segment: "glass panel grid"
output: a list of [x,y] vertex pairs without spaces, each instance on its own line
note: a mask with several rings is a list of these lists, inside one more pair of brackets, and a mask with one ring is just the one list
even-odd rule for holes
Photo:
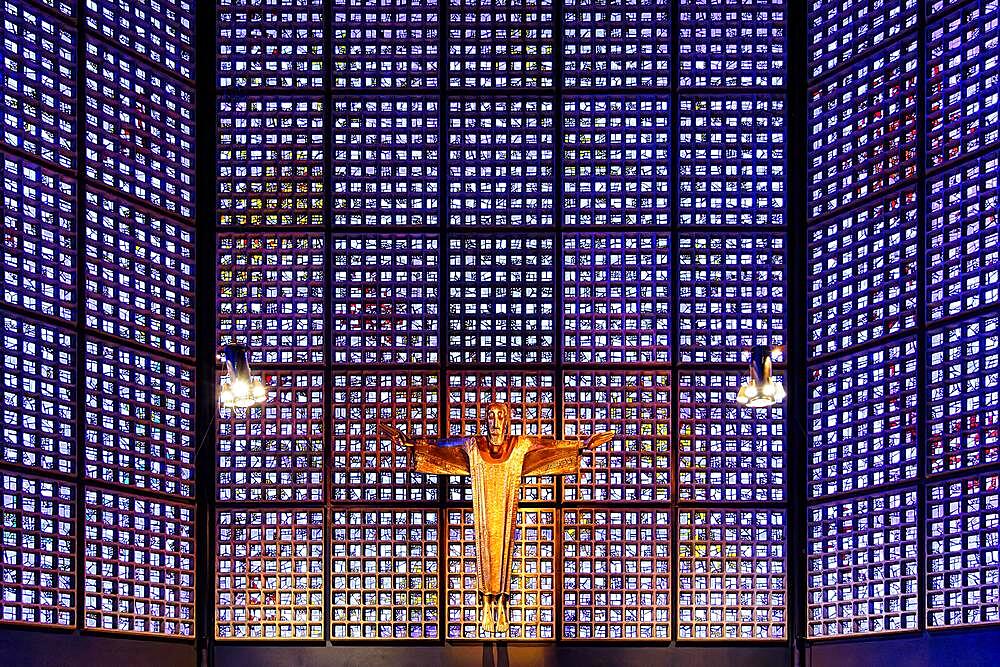
[[0,471],[0,491],[2,495],[0,539],[4,553],[0,568],[0,579],[3,583],[3,594],[0,598],[0,620],[6,623],[44,625],[73,628],[76,621],[76,487],[70,484]]
[[85,492],[85,558],[84,627],[103,631],[190,637],[194,637],[195,573],[194,508],[182,505],[88,488]]
[[563,638],[587,640],[603,639],[652,640],[669,640],[671,620],[671,581],[670,546],[672,541],[669,511],[649,510],[612,510],[596,508],[563,509],[562,529],[563,533]]
[[808,636],[813,639],[912,630],[918,629],[918,564],[917,489],[908,489],[903,491],[866,496],[813,507],[809,511],[807,571]]
[[77,279],[76,262],[77,257],[76,220],[76,184],[72,179],[18,157],[0,155],[3,165],[2,202],[3,242],[0,246],[0,262],[3,274],[3,303],[71,321],[77,317],[75,289]]
[[1000,301],[1000,152],[993,152],[928,179],[927,188],[927,318],[933,321]]
[[450,0],[448,23],[448,70],[450,86],[476,88],[552,86],[554,50],[552,0]]
[[550,98],[492,96],[453,99],[448,102],[448,211],[450,224],[470,226],[507,226],[552,225],[554,201],[554,155],[553,102]]
[[324,638],[324,531],[322,511],[264,510],[225,510],[217,512],[216,611],[216,638],[222,640],[315,640]]
[[815,218],[890,188],[915,176],[917,172],[917,81],[918,77],[917,38],[913,36],[875,53],[820,85],[810,89],[808,107],[807,187],[810,217]]
[[785,104],[783,96],[732,94],[724,96],[680,96],[679,103],[678,176],[680,224],[758,226],[772,226],[785,224]]
[[555,635],[556,523],[555,509],[519,509],[511,558],[510,591],[508,614],[510,628],[507,633],[480,633],[476,567],[476,550],[473,511],[468,509],[449,509],[447,513],[447,630],[449,639],[553,640]]
[[86,45],[86,175],[110,189],[127,194],[183,218],[193,218],[194,194],[194,112],[193,89],[185,83],[176,81],[119,50],[108,47],[97,41],[88,41]]
[[809,3],[808,24],[808,58],[810,80],[815,80],[850,62],[857,60],[916,26],[918,15],[918,0],[813,0]]
[[76,471],[76,407],[75,403],[76,371],[76,336],[70,332],[1,312],[3,324],[2,414],[3,432],[3,462],[23,465],[42,470],[72,473]]
[[671,83],[671,2],[667,0],[565,0],[563,20],[563,73],[565,86],[577,88],[636,87],[669,87]]
[[927,557],[927,624],[932,628],[1000,622],[1000,491],[1000,473],[986,473],[980,475],[928,487],[926,521]]
[[86,0],[86,26],[112,42],[128,48],[179,75],[189,79],[193,79],[194,61],[194,2],[187,0],[158,0],[154,2],[133,3],[122,0]]
[[1,8],[4,31],[0,49],[0,88],[3,92],[3,104],[0,108],[0,126],[3,132],[2,143],[66,168],[74,168],[76,164],[75,136],[77,131],[76,64],[77,34],[71,27],[26,3],[6,0]]
[[808,246],[809,276],[809,350],[811,358],[867,343],[916,326],[917,310],[918,254],[917,193],[911,188],[872,201],[858,209],[836,215],[810,229]]
[[927,473],[931,474],[994,463],[1000,460],[1000,316],[995,314],[953,324],[929,333],[927,340],[928,370],[927,393]]
[[[512,408],[511,435],[555,435],[555,378],[553,373],[529,371],[521,372],[467,371],[448,373],[447,431],[448,436],[467,436],[483,434],[486,428],[485,411],[490,402],[509,402]],[[555,496],[553,476],[522,477],[521,501],[553,501]],[[472,501],[471,486],[466,477],[449,477],[449,501]]]
[[864,489],[915,478],[917,474],[916,404],[918,399],[917,384],[917,343],[913,337],[905,340],[822,363],[810,368],[808,409],[810,424],[809,432],[808,477],[809,497],[815,497]]
[[439,275],[438,235],[370,235],[333,238],[332,259],[333,277],[332,310],[333,362],[338,363],[388,364],[437,363],[439,342]]
[[261,373],[261,380],[268,389],[268,402],[262,405],[244,409],[221,408],[218,422],[217,497],[219,501],[320,501],[323,497],[323,373],[291,372],[265,372]]
[[123,200],[96,190],[87,190],[86,195],[86,238],[84,267],[86,324],[90,328],[147,346],[184,356],[193,355],[194,328],[194,230],[165,216],[138,208]]
[[579,474],[563,476],[563,501],[612,502],[666,502],[670,500],[671,466],[671,377],[669,372],[622,372],[572,371],[564,374],[563,412],[565,437],[578,437],[605,430],[616,430],[615,439],[599,448],[584,452],[580,458]]
[[555,276],[553,239],[549,237],[457,236],[449,239],[448,256],[449,267],[448,280],[450,307],[448,328],[450,359],[453,363],[550,363],[554,362]]
[[679,81],[681,86],[714,87],[779,87],[784,85],[785,57],[785,0],[680,0],[678,29],[679,37]]
[[271,97],[261,97],[250,99],[221,97],[218,104],[217,183],[219,222],[221,226],[284,225],[322,225],[324,202],[324,102],[317,98],[282,99]]
[[[778,502],[785,500],[785,410],[778,405],[765,410],[740,407],[736,402],[736,392],[746,377],[746,373],[719,371],[679,372],[678,405],[680,438],[678,456],[678,492],[680,500],[723,502],[749,501]],[[784,381],[782,374],[776,371],[775,378]]]
[[678,639],[722,640],[737,639],[784,639],[786,635],[786,524],[784,512],[776,510],[684,509],[679,511],[678,576]]
[[568,234],[563,236],[563,360],[569,363],[669,363],[671,320],[670,234],[628,234],[598,233],[594,234]]
[[323,86],[324,72],[324,0],[218,0],[217,27],[217,80],[220,88],[246,87],[257,88],[265,87],[316,88]]
[[194,367],[175,363],[151,354],[88,339],[85,346],[84,466],[86,477],[138,489],[146,489],[178,496],[194,497]]
[[781,346],[785,342],[785,241],[783,236],[714,233],[708,234],[684,234],[679,237],[679,341],[681,362],[742,363],[746,361],[745,354],[753,345]]
[[439,635],[439,580],[440,574],[439,519],[438,510],[346,510],[334,509],[331,521],[331,638],[364,640],[437,639]]
[[436,98],[407,96],[380,96],[362,98],[333,98],[332,103],[332,172],[331,195],[333,202],[332,222],[336,226],[349,225],[384,226],[388,225],[433,226],[438,225],[439,177],[439,103]]
[[359,371],[344,374],[335,373],[333,377],[332,426],[333,499],[338,502],[433,501],[438,499],[438,476],[413,472],[411,453],[404,447],[398,447],[378,429],[379,422],[391,425],[415,437],[438,435],[440,392],[437,374],[428,372],[390,372],[382,373]]
[[927,76],[926,87],[927,165],[933,166],[957,159],[1000,140],[1000,16],[1000,4],[995,0],[978,0],[930,25],[927,31]]
[[252,363],[295,363],[322,362],[324,358],[324,321],[325,297],[324,240],[322,234],[241,235],[219,234],[217,238],[218,258],[218,331],[221,346],[231,341],[249,344]]
[[670,170],[671,158],[671,122],[669,97],[595,96],[567,96],[563,103],[563,181],[564,223],[569,226],[582,225],[669,225]]
[[432,88],[438,87],[438,0],[333,0],[333,63],[332,86],[345,89]]

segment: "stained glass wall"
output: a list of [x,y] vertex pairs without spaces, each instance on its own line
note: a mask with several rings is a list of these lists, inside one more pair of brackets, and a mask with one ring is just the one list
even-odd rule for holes
[[510,640],[786,640],[789,636],[788,483],[786,412],[740,409],[734,402],[751,345],[784,345],[787,326],[786,6],[783,0],[657,1],[220,0],[217,5],[217,342],[246,341],[272,396],[267,406],[222,414],[216,435],[215,632],[218,640],[434,640],[479,638],[474,577],[473,519],[467,480],[411,473],[408,455],[377,431],[379,421],[428,437],[482,431],[479,409],[492,399],[514,403],[514,431],[574,437],[609,428],[619,433],[613,442],[583,457],[578,475],[526,479],[515,542]]
[[1000,5],[994,0],[950,2],[912,0],[839,2],[815,0],[809,8],[808,175],[808,330],[809,377],[807,490],[807,633],[812,640],[1000,622],[1000,562],[998,558],[997,441],[1000,355],[997,240],[1000,233],[1000,144],[998,140]]
[[0,622],[185,640],[194,639],[194,513],[194,140],[193,3],[185,0],[124,3],[113,0],[3,2],[2,81],[4,104],[0,106],[3,240],[0,248],[3,282],[2,456],[0,463],[2,545]]

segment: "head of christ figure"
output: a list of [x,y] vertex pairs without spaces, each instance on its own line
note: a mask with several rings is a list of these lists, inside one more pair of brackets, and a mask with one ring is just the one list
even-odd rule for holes
[[505,403],[498,403],[494,402],[489,405],[487,409],[488,440],[491,447],[496,448],[502,447],[506,441],[510,432],[511,414],[510,406]]

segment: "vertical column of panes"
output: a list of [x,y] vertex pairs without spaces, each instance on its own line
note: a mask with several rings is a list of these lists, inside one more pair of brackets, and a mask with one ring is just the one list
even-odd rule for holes
[[[680,0],[678,5],[676,207],[676,328],[675,467],[677,514],[676,626],[678,639],[781,639],[787,636],[786,511],[760,507],[765,502],[777,507],[786,502],[785,411],[780,405],[766,411],[738,407],[735,402],[752,346],[768,346],[780,365],[787,327],[786,144],[795,139],[786,136],[786,3],[782,0]],[[756,576],[739,579],[751,570]]]
[[918,31],[922,8],[917,0],[835,2],[820,0],[808,8],[807,183],[807,441],[806,484],[811,505],[807,510],[808,571],[807,575],[808,637],[825,638],[918,629],[921,488],[898,488],[920,478],[918,414],[923,381],[920,375],[923,344],[915,333],[921,326],[922,240],[920,168],[920,69],[923,62]]
[[329,386],[326,371],[329,324],[327,211],[329,202],[327,129],[329,125],[327,4],[324,0],[217,0],[216,31],[217,132],[216,136],[217,266],[217,344],[247,343],[253,367],[269,390],[265,405],[219,412],[216,428],[215,634],[218,639],[256,640],[323,639],[325,635],[324,535]]

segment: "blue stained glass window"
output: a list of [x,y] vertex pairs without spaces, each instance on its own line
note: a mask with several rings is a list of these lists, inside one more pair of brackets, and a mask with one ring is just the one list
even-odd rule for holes
[[815,506],[809,509],[807,541],[807,624],[809,637],[818,638],[913,630],[918,629],[918,548],[917,489],[906,489],[898,492],[882,493]]
[[220,225],[323,225],[324,199],[323,101],[318,98],[284,99],[271,97],[251,98],[219,98],[217,183],[219,219]]
[[996,143],[1000,140],[1000,29],[1000,4],[995,0],[977,0],[931,24],[927,30],[927,143],[926,150],[928,166],[939,165]]
[[815,218],[892,187],[915,176],[917,165],[917,40],[914,36],[884,48],[810,90],[808,118],[808,193],[810,217]]
[[671,63],[671,0],[565,0],[563,18],[564,86],[576,88],[634,87],[667,87],[671,85],[670,71]]
[[323,497],[323,374],[318,372],[266,371],[261,374],[261,380],[268,389],[269,397],[267,403],[249,408],[222,409],[218,421],[217,460],[217,498],[221,501],[255,502],[262,501],[320,501]]
[[913,337],[875,349],[858,352],[842,358],[824,362],[810,368],[808,409],[810,422],[808,477],[809,496],[814,498],[837,493],[866,489],[914,478],[917,474],[917,435],[916,431],[917,379],[917,342]]
[[435,363],[438,359],[439,295],[438,237],[429,235],[371,235],[334,238],[332,251],[333,291],[331,295],[333,350],[333,362],[375,364]]
[[181,76],[193,79],[194,59],[194,0],[157,0],[153,2],[131,2],[127,0],[86,0],[86,24],[89,29],[101,34],[111,42],[126,47]]
[[[678,492],[680,500],[710,502],[781,501],[785,499],[785,447],[784,408],[776,406],[766,411],[740,407],[736,402],[736,393],[746,373],[720,371],[680,371],[677,408],[679,415]],[[775,378],[784,380],[781,373],[776,372]]]
[[24,318],[0,312],[3,325],[3,351],[2,386],[3,461],[49,471],[75,473],[76,445],[75,425],[76,417],[75,393],[76,379],[76,336],[70,332]]
[[732,95],[721,96],[681,96],[679,124],[679,203],[681,224],[717,225],[783,225],[785,220],[785,130],[783,97],[771,95]]
[[783,235],[685,234],[679,237],[680,266],[679,285],[679,333],[680,357],[682,362],[739,363],[746,361],[745,353],[753,345],[779,346],[784,344],[785,330],[785,243]]
[[926,266],[927,276],[927,316],[929,320],[936,320],[1000,301],[1000,152],[994,152],[929,178],[926,186],[927,246]]
[[194,637],[195,574],[194,507],[103,490],[88,488],[85,492],[84,628],[106,631],[186,637]]
[[448,56],[449,82],[452,87],[519,87],[552,86],[554,53],[552,0],[451,0],[448,22]]
[[993,472],[930,486],[927,491],[926,526],[927,558],[926,564],[927,608],[927,626],[935,628],[1000,622],[1000,541],[996,538],[1000,523],[1000,474]]
[[918,15],[918,0],[810,0],[808,17],[809,33],[808,56],[810,79],[818,79],[848,63],[864,56],[916,26]]
[[810,265],[809,284],[810,301],[808,321],[810,331],[809,352],[813,357],[835,352],[871,341],[915,326],[917,313],[918,241],[916,189],[910,188],[872,201],[857,209],[839,214],[810,228],[808,251]]
[[194,497],[194,369],[148,353],[88,339],[85,345],[85,389],[83,445],[85,474],[89,478],[139,489],[152,490],[176,496]]
[[0,122],[3,143],[68,169],[76,166],[75,136],[77,131],[76,62],[77,34],[71,27],[26,3],[6,0],[1,7],[4,32],[0,47],[0,85],[3,95],[3,104],[0,108]]
[[564,361],[592,363],[649,363],[670,361],[670,239],[668,234],[603,234],[566,234],[563,238],[563,313]]
[[218,0],[217,31],[217,81],[221,88],[285,87],[298,89],[322,87],[324,78],[324,0]]
[[390,225],[438,225],[439,177],[439,110],[437,97],[382,96],[361,98],[335,98],[332,102],[332,169],[331,196],[333,200],[333,224],[379,226]]
[[3,595],[0,599],[0,621],[72,628],[76,622],[76,486],[67,483],[0,471],[0,499],[2,503],[3,526],[2,539],[6,554],[2,564]]
[[122,199],[92,188],[86,192],[85,297],[86,324],[90,328],[144,345],[186,356],[191,355],[194,337],[194,230],[163,215],[146,211]]
[[950,324],[941,329],[929,332],[927,339],[928,361],[927,472],[931,474],[997,462],[1000,458],[1000,318],[996,314]]
[[785,0],[680,0],[678,29],[679,37],[679,81],[681,86],[712,87],[779,87],[784,85],[785,55]]
[[322,362],[324,358],[325,283],[324,266],[324,240],[322,234],[245,235],[219,234],[217,238],[218,258],[218,323],[219,345],[232,341],[248,344],[251,349],[251,361],[255,363],[295,363]]
[[2,229],[4,242],[0,246],[0,268],[3,278],[3,303],[71,321],[77,316],[75,288],[77,279],[76,262],[77,257],[76,220],[76,184],[72,179],[18,157],[0,155],[3,167],[2,178]]
[[333,0],[333,66],[333,87],[338,88],[370,89],[375,88],[436,88],[438,84],[438,0]]
[[186,219],[193,216],[194,196],[194,159],[193,90],[188,84],[173,80],[125,53],[96,41],[88,41],[86,48],[86,172],[88,177],[111,189],[128,194]]
[[671,376],[669,372],[653,371],[572,371],[564,373],[563,412],[565,438],[578,437],[605,430],[615,430],[616,438],[600,448],[583,452],[578,473],[562,477],[564,501],[613,502],[665,502],[670,500],[671,470]]
[[573,96],[565,98],[563,115],[564,211],[566,225],[670,225],[669,201],[672,128],[669,97],[601,96]]
[[554,157],[553,103],[549,98],[496,96],[454,99],[449,102],[448,168],[449,184],[449,222],[454,225],[551,225],[554,193],[553,179]]

